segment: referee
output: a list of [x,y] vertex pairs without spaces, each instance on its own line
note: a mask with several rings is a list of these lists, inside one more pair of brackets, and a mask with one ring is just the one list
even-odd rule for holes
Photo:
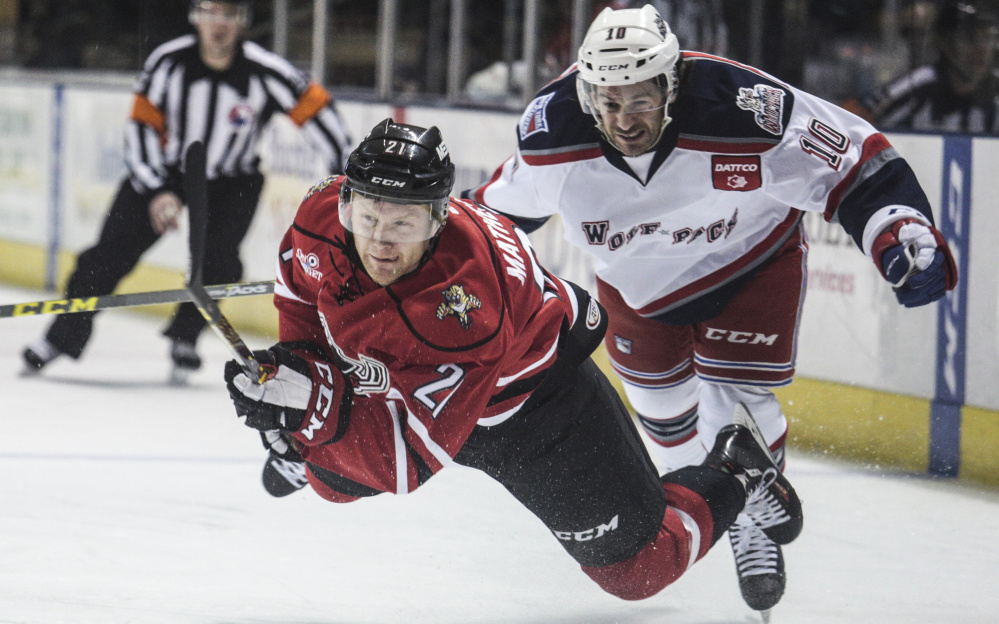
[[[197,34],[182,36],[158,47],[147,60],[137,86],[125,139],[127,176],[119,188],[96,245],[82,253],[65,289],[68,298],[110,294],[160,236],[176,228],[183,205],[183,165],[186,146],[200,140],[206,144],[209,209],[204,279],[207,284],[237,282],[243,274],[238,248],[251,223],[264,181],[258,167],[257,145],[261,132],[275,112],[284,113],[301,128],[309,142],[324,156],[332,173],[342,172],[350,141],[327,90],[307,78],[284,59],[243,38],[251,19],[250,0],[192,0],[188,17]],[[79,358],[92,332],[94,312],[57,316],[44,337],[27,346],[22,354],[29,371],[37,371],[61,355]],[[182,383],[188,372],[200,368],[201,361],[194,345],[206,322],[192,303],[181,304],[164,333],[172,342],[170,352],[174,365],[173,382]]]
[[986,3],[973,0],[947,0],[938,10],[934,31],[939,57],[936,63],[919,67],[881,87],[861,100],[859,113],[881,130],[908,130],[999,135],[999,76],[994,69],[999,33],[999,20]]

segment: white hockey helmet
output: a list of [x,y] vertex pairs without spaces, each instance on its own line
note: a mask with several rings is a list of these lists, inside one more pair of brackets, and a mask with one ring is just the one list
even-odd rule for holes
[[[592,23],[579,50],[577,66],[577,92],[583,111],[595,117],[602,132],[603,125],[597,108],[594,104],[596,91],[600,86],[613,86],[637,84],[649,80],[655,80],[663,96],[664,107],[676,99],[677,65],[680,58],[679,41],[653,6],[647,4],[643,8],[616,10],[605,8]],[[664,109],[663,129],[671,121]]]

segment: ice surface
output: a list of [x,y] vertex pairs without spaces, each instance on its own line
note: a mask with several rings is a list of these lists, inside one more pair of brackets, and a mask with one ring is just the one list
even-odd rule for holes
[[[220,376],[227,353],[216,336],[206,332],[199,345],[207,363],[186,388],[168,387],[167,341],[159,335],[164,321],[116,310],[99,317],[94,337],[81,361],[56,361],[39,376],[21,377],[20,349],[43,332],[51,317],[0,319],[0,623],[326,624],[369,623],[704,624],[760,622],[739,596],[731,552],[725,539],[673,586],[647,601],[628,603],[605,594],[584,575],[543,526],[488,477],[464,467],[448,468],[410,496],[384,495],[347,505],[328,504],[307,489],[282,500],[268,497],[259,481],[264,455],[256,434],[237,421]],[[999,494],[971,490],[955,483],[855,468],[791,451],[787,473],[804,501],[806,520],[802,537],[785,549],[789,579],[786,596],[773,612],[773,623],[995,623],[999,618]],[[37,300],[39,293],[0,287],[0,303]],[[247,336],[251,348],[267,347],[267,339]]]

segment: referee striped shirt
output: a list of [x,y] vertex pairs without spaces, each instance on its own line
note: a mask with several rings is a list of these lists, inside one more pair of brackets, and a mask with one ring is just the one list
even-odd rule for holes
[[912,130],[974,134],[999,134],[999,77],[992,73],[986,76],[976,90],[968,96],[957,96],[945,83],[946,77],[938,66],[928,65],[919,68],[879,89],[861,104],[871,113],[874,125],[881,129]]
[[158,46],[147,60],[135,90],[134,102],[126,132],[126,162],[133,187],[140,193],[153,193],[166,189],[178,191],[186,146],[195,141],[205,142],[207,154],[207,178],[211,180],[256,174],[259,161],[257,145],[262,131],[275,112],[284,113],[301,128],[310,144],[319,151],[333,173],[342,172],[349,150],[350,139],[335,109],[330,94],[284,59],[252,42],[242,42],[229,69],[219,72],[207,67],[200,58],[196,36],[191,33]]

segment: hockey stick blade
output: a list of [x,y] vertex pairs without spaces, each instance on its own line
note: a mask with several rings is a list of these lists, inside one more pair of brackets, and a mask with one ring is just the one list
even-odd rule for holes
[[205,145],[198,141],[189,144],[185,157],[184,185],[189,214],[190,236],[190,272],[187,289],[194,304],[210,326],[222,339],[231,353],[251,379],[260,384],[268,378],[269,371],[256,360],[251,351],[222,313],[216,301],[209,296],[203,284],[203,271],[207,232],[207,212],[208,208]]
[[[188,302],[194,301],[187,288],[183,289],[118,294],[99,296],[49,300],[0,305],[0,318],[46,315],[56,315],[98,311],[119,308],[139,307],[151,305]],[[274,281],[260,281],[209,286],[204,288],[210,299],[218,299],[269,294],[273,293]]]

